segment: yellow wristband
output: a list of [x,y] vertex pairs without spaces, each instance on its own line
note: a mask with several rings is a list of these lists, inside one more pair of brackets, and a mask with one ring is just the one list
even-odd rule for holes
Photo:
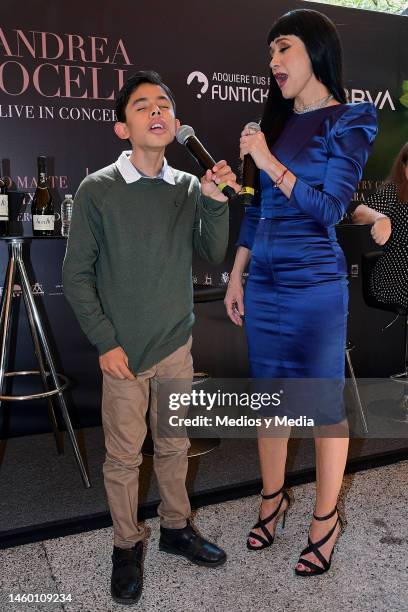
[[254,196],[255,192],[255,189],[251,187],[247,187],[243,186],[240,192],[240,194],[245,195],[250,194],[248,195]]

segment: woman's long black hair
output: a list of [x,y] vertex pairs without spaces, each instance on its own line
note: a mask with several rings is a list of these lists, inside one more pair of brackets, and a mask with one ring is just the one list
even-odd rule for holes
[[[288,35],[295,35],[303,41],[311,61],[314,75],[322,82],[337,101],[341,103],[347,102],[343,81],[342,52],[340,40],[334,23],[326,16],[318,11],[307,9],[296,9],[285,14],[276,21],[267,38],[268,45],[279,36]],[[271,70],[269,92],[261,122],[261,127],[270,146],[276,141],[293,109],[293,99],[286,100],[283,96]]]

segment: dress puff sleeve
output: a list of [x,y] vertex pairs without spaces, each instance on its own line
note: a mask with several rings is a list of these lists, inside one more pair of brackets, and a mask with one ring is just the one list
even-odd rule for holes
[[245,214],[240,229],[239,237],[236,246],[242,246],[252,251],[252,248],[256,231],[261,213],[261,199],[259,193],[254,198],[252,205],[245,208]]
[[344,217],[362,174],[374,140],[378,131],[376,111],[374,105],[370,103],[360,103],[351,105],[334,124],[327,138],[328,156],[327,168],[323,185],[321,190],[314,188],[297,178],[289,201],[324,226],[334,226]]

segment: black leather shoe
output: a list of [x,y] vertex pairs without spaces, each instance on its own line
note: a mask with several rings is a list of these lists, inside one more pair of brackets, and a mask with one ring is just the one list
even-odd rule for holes
[[113,567],[111,581],[111,595],[115,602],[127,605],[131,605],[137,602],[141,596],[143,583],[143,568],[142,564],[143,554],[143,542],[140,541],[133,547],[129,549],[122,549],[114,546],[112,557]]
[[160,530],[161,534],[159,544],[159,550],[165,552],[183,556],[193,563],[201,566],[216,567],[224,564],[227,558],[226,554],[222,549],[203,538],[198,534],[188,521],[186,527],[179,529],[169,529],[161,527]]

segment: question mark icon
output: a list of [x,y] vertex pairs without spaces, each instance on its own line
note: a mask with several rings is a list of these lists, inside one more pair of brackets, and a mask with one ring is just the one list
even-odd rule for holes
[[201,98],[204,93],[208,90],[208,86],[209,86],[208,80],[205,74],[199,71],[195,71],[191,73],[190,74],[187,79],[187,85],[190,85],[194,79],[197,79],[198,83],[203,85],[202,86],[200,91],[201,92],[197,94],[197,98]]

